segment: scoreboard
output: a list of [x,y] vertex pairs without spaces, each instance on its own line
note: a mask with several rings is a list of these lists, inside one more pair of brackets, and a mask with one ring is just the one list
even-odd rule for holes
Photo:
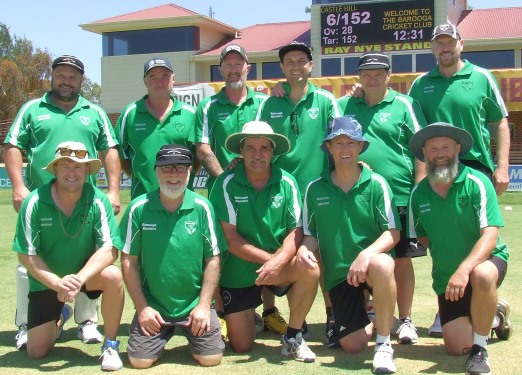
[[431,40],[431,33],[434,26],[434,0],[411,0],[405,1],[340,4],[321,6],[321,47],[350,46],[365,44],[396,43],[422,42]]

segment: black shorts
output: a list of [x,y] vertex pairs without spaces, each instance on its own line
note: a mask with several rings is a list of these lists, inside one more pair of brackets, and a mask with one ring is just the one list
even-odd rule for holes
[[28,296],[29,300],[28,311],[27,324],[28,330],[51,321],[57,322],[60,318],[60,316],[64,303],[58,300],[57,294],[54,290],[48,289],[47,290],[39,291],[29,292]]
[[[451,321],[461,317],[470,317],[471,313],[470,311],[472,291],[471,283],[468,281],[463,297],[456,301],[447,300],[444,293],[438,296],[439,314],[441,325],[442,326]],[[498,271],[497,289],[501,285],[507,272],[507,263],[501,259],[495,256],[491,256],[488,260],[492,262],[496,267]]]
[[[241,288],[232,288],[220,287],[220,294],[223,302],[224,310],[224,314],[226,315],[252,309],[254,309],[262,304],[261,292],[264,286],[253,285],[253,286]],[[279,297],[286,295],[293,285],[291,284],[287,286],[275,286],[271,285],[266,287]]]
[[335,328],[338,338],[340,339],[367,326],[370,322],[367,314],[365,294],[364,293],[365,290],[370,290],[366,283],[361,284],[357,287],[349,284],[345,281],[330,289],[329,294],[332,306],[335,323]]
[[400,239],[398,243],[394,247],[396,258],[411,258],[425,256],[427,255],[427,251],[425,247],[415,238],[406,238],[407,229],[407,207],[399,206],[397,208],[402,228],[400,232]]

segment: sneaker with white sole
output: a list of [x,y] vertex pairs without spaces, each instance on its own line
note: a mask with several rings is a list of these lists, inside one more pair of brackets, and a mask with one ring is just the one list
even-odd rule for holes
[[401,319],[401,325],[397,328],[398,342],[401,344],[414,344],[418,342],[418,337],[417,330],[410,318]]
[[493,330],[499,340],[508,340],[511,336],[513,332],[513,328],[510,320],[509,319],[510,311],[510,307],[509,303],[505,300],[501,298],[498,299],[497,310],[496,314],[499,319],[499,323],[498,327],[494,328]]
[[439,314],[437,313],[432,324],[428,329],[428,335],[431,337],[438,338],[442,338],[442,328]]
[[103,339],[101,334],[98,330],[97,324],[96,324],[90,320],[88,320],[78,325],[78,332],[77,337],[84,343],[89,344],[102,343]]
[[119,356],[119,341],[106,340],[104,345],[102,347],[102,354],[100,358],[102,359],[101,370],[106,371],[115,371],[119,370],[124,366]]
[[27,339],[28,335],[27,324],[26,326],[25,324],[20,326],[18,332],[15,337],[17,350],[26,350],[27,348]]
[[56,339],[60,338],[63,332],[63,327],[68,320],[72,317],[73,313],[73,309],[70,305],[66,304],[64,304],[60,315],[60,325],[58,326],[58,330]]
[[264,330],[267,331],[273,332],[279,335],[284,335],[287,331],[288,325],[284,318],[276,307],[274,307],[275,311],[271,314],[267,314],[263,313]]
[[396,372],[396,367],[394,363],[393,356],[393,350],[390,343],[389,342],[381,344],[377,344],[375,347],[375,351],[373,361],[373,374],[390,374]]
[[301,362],[310,363],[315,362],[316,355],[311,350],[307,345],[305,341],[302,337],[302,333],[300,331],[295,338],[287,338],[286,334],[282,336],[282,346],[281,353],[286,356],[292,356],[296,360]]
[[476,344],[474,344],[471,349],[469,356],[466,362],[467,367],[466,371],[466,375],[490,375],[491,371],[488,358],[488,354],[486,349]]

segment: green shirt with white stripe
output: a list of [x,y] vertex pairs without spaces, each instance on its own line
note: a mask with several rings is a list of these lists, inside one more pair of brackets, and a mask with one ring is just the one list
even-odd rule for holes
[[[90,102],[81,96],[73,109],[66,113],[51,100],[50,93],[46,93],[43,97],[26,102],[19,111],[6,137],[4,142],[25,150],[28,162],[26,170],[25,181],[27,188],[32,191],[53,179],[53,175],[43,169],[54,157],[57,145],[62,142],[69,141],[82,142],[86,147],[91,158],[98,155],[97,151],[103,151],[116,146],[117,142],[112,125],[106,113],[101,107]],[[96,182],[96,175],[90,175],[90,181],[94,186]]]
[[324,270],[325,285],[328,290],[345,281],[350,267],[360,252],[375,242],[385,230],[394,229],[401,230],[401,225],[391,189],[384,178],[363,166],[361,174],[357,183],[346,193],[337,186],[333,184],[330,171],[325,171],[321,177],[310,183],[306,192],[303,210],[303,226],[304,234],[312,236],[317,239]]
[[286,136],[291,141],[291,149],[287,154],[273,157],[273,164],[292,174],[297,179],[300,191],[304,191],[310,182],[320,176],[322,172],[328,165],[328,156],[320,150],[321,143],[328,133],[329,123],[332,119],[341,116],[336,98],[329,91],[318,88],[308,81],[308,91],[295,105],[289,96],[289,86],[285,83],[286,94],[282,97],[271,96],[263,103],[259,110],[258,119],[267,122],[275,132]]
[[145,103],[148,96],[146,94],[143,98],[125,107],[117,122],[115,131],[119,141],[119,149],[120,159],[130,159],[132,174],[131,199],[148,192],[155,190],[159,187],[154,169],[155,156],[161,147],[168,144],[179,144],[187,146],[195,156],[195,145],[188,139],[193,139],[194,135],[195,108],[188,104],[182,102],[171,96],[173,103],[172,108],[162,121],[158,119],[150,113]]
[[[301,226],[301,198],[296,180],[288,173],[277,167],[272,166],[271,175],[267,183],[261,191],[257,191],[250,183],[245,173],[244,164],[237,164],[236,169],[227,171],[218,177],[210,194],[210,199],[214,206],[218,220],[236,226],[237,232],[251,244],[273,255],[280,247],[290,231]],[[244,260],[228,252],[223,258],[220,286],[235,288],[249,287],[255,284],[257,276],[256,272],[262,265]]]
[[494,166],[490,146],[490,136],[488,124],[497,122],[508,115],[505,105],[494,77],[488,70],[472,64],[464,59],[465,64],[463,68],[448,79],[439,73],[438,65],[429,72],[421,75],[413,82],[409,94],[413,99],[418,101],[429,124],[440,121],[447,122],[470,132],[474,141],[473,146],[469,153],[465,154],[461,159],[478,161],[493,172]]
[[[500,227],[504,226],[498,205],[497,197],[491,181],[482,173],[460,164],[458,175],[444,198],[433,191],[426,177],[412,190],[408,215],[408,230],[409,236],[414,238],[427,237],[430,243],[430,253],[433,260],[432,273],[433,281],[432,286],[437,295],[444,294],[449,280],[463,260],[469,255],[473,247],[480,238],[480,230],[489,226]],[[508,262],[508,247],[501,241],[500,234],[492,254]]]
[[219,223],[215,219],[214,210],[208,200],[196,193],[186,189],[181,207],[171,214],[161,203],[158,190],[139,196],[130,203],[119,225],[115,247],[125,254],[138,257],[139,270],[144,294],[148,304],[164,317],[181,318],[187,317],[199,301],[205,265],[205,260],[218,255],[227,248]]
[[381,175],[387,180],[394,194],[397,206],[406,206],[408,202],[410,191],[415,182],[415,158],[409,149],[409,142],[415,133],[427,124],[418,104],[408,97],[389,88],[386,97],[379,103],[370,107],[362,98],[345,96],[338,100],[339,108],[344,115],[354,115],[362,127],[364,136],[370,143],[368,149],[359,156],[359,160],[368,164],[372,170]]
[[[23,203],[18,216],[16,231],[13,246],[13,251],[31,256],[36,254],[42,259],[52,272],[61,277],[79,272],[90,257],[95,253],[96,249],[108,246],[112,247],[115,239],[117,226],[110,201],[103,192],[89,184],[84,184],[81,198],[76,205],[72,214],[69,218],[56,206],[51,194],[51,186],[54,180],[30,193]],[[40,291],[50,289],[29,275],[29,291]]]

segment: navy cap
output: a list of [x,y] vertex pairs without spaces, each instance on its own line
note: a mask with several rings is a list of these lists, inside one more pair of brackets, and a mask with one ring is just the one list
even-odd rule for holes
[[66,65],[71,66],[79,70],[82,74],[83,76],[84,72],[84,65],[77,57],[70,55],[62,55],[54,60],[52,64],[52,69],[54,70],[57,66],[62,65]]
[[155,167],[159,167],[164,165],[179,164],[192,164],[193,156],[190,150],[186,146],[177,144],[170,144],[162,146],[156,155]]
[[384,54],[374,53],[368,53],[362,55],[359,60],[358,70],[364,70],[381,69],[390,70],[390,60],[388,56]]
[[163,67],[169,69],[173,73],[173,69],[171,64],[169,60],[165,58],[158,57],[154,57],[154,58],[148,60],[144,65],[144,76],[152,69],[158,67]]
[[279,50],[279,57],[281,62],[283,62],[284,57],[288,52],[293,51],[300,51],[305,53],[310,61],[312,61],[313,60],[312,53],[310,49],[306,44],[295,41],[292,41],[287,45],[283,47]]

